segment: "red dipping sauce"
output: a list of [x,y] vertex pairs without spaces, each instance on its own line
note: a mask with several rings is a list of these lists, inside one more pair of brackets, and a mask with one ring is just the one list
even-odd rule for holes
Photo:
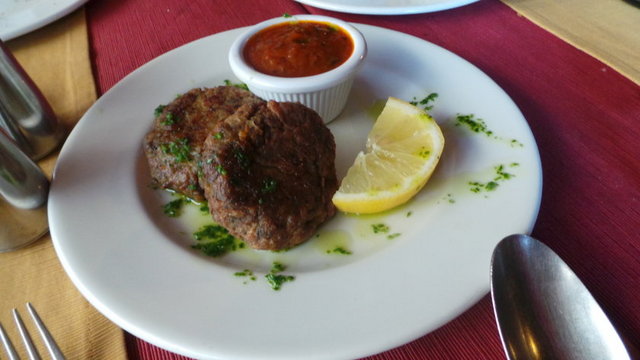
[[334,69],[346,61],[352,54],[354,47],[353,41],[348,33],[344,29],[328,23],[313,21],[291,21],[270,26],[253,35],[244,46],[243,53],[246,62],[257,71],[269,75],[283,77],[300,77],[316,75]]

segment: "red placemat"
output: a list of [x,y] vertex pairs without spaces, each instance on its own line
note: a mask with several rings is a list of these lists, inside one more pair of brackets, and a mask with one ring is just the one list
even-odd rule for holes
[[[640,346],[634,335],[640,332],[640,88],[601,62],[571,46],[520,16],[497,0],[485,0],[460,8],[436,13],[401,16],[370,16],[335,13],[304,6],[288,0],[232,1],[128,0],[94,1],[87,6],[93,65],[99,93],[103,93],[136,68],[167,51],[204,36],[290,13],[326,14],[349,21],[380,26],[412,34],[450,50],[470,61],[489,75],[512,97],[527,119],[537,141],[542,159],[544,179],[543,197],[539,217],[533,234],[555,250],[568,262],[591,290],[623,334]],[[407,345],[373,356],[368,359],[504,359],[489,297],[485,296],[479,303],[445,326]],[[131,359],[184,359],[129,335],[129,351]]]

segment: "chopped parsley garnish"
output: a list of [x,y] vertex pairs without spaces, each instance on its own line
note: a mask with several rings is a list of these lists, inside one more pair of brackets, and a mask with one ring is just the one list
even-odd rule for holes
[[180,198],[175,200],[171,201],[163,206],[163,213],[170,217],[176,217],[180,216],[182,212],[182,208],[185,203],[185,200]]
[[[467,183],[471,186],[470,191],[475,193],[479,193],[485,191],[495,191],[499,187],[500,183],[506,180],[512,179],[515,175],[505,171],[505,165],[502,164],[495,167],[494,168],[496,174],[493,179],[487,182],[471,181]],[[518,166],[518,163],[511,163],[510,167],[514,167]]]
[[466,115],[462,115],[458,114],[456,118],[456,122],[455,126],[464,126],[468,127],[472,131],[478,133],[482,133],[488,136],[492,136],[494,131],[489,130],[486,123],[483,119],[477,118],[472,114]]
[[515,139],[513,139],[510,141],[510,145],[513,147],[524,147],[524,145],[519,141]]
[[420,106],[426,111],[433,109],[433,105],[428,105],[433,102],[434,102],[438,95],[437,93],[431,93],[428,95],[420,100],[416,100],[418,99],[414,97],[414,99],[409,103],[415,106]]
[[163,125],[167,125],[167,126],[175,124],[178,120],[177,116],[170,112],[169,112],[165,115],[165,119],[161,122]]
[[402,234],[400,233],[394,233],[389,235],[388,234],[387,239],[392,240],[390,239],[394,239],[400,236]]
[[161,150],[166,154],[173,155],[176,162],[183,162],[190,161],[191,159],[189,142],[187,138],[183,138],[176,141],[160,145]]
[[[236,272],[235,271],[234,276],[239,277],[244,277],[249,279],[247,280],[256,281],[257,279],[257,278],[252,271],[248,269],[244,269],[243,271]],[[246,281],[245,284],[247,283]]]
[[216,139],[223,139],[223,134],[222,132],[218,132],[216,133],[212,136]]
[[161,115],[163,111],[166,106],[167,105],[160,105],[156,107],[154,111],[154,115],[156,118],[160,116]]
[[451,193],[450,193],[446,195],[446,199],[448,203],[453,204],[456,202]]
[[379,224],[372,224],[372,229],[375,234],[384,233],[388,233],[389,231],[389,227],[386,225],[382,223],[377,223]]
[[289,282],[295,280],[295,277],[290,275],[283,275],[270,273],[265,275],[265,277],[272,288],[274,290],[279,291],[285,282]]
[[263,185],[261,191],[261,192],[266,194],[275,192],[277,188],[277,182],[275,179],[267,178],[263,180]]
[[418,150],[417,156],[418,156],[424,159],[428,159],[430,154],[430,150],[423,146]]
[[491,181],[485,184],[485,189],[488,191],[492,191],[496,189],[499,185],[498,183],[494,181]]
[[242,277],[246,276],[250,276],[254,274],[253,273],[252,271],[248,269],[244,269],[243,271],[237,272],[234,273],[234,276]]
[[281,263],[277,262],[273,262],[271,271],[268,274],[264,275],[272,289],[277,291],[280,290],[282,285],[286,282],[290,282],[296,279],[291,275],[285,275],[279,274],[286,269],[286,266]]
[[270,272],[276,274],[274,273],[279,273],[285,270],[286,270],[286,265],[283,264],[279,262],[273,262]]
[[494,181],[506,180],[510,179],[515,175],[505,172],[504,170],[505,166],[504,165],[500,165],[495,168],[497,176],[494,179]]
[[334,254],[347,255],[351,255],[352,253],[352,252],[340,246],[338,246],[333,249],[329,250],[326,251],[327,254]]
[[207,214],[209,214],[210,210],[208,204],[205,203],[201,205],[199,209],[202,213]]
[[231,86],[239,88],[245,90],[249,90],[248,86],[244,83],[234,83],[227,79],[223,81],[226,86]]
[[412,211],[408,211],[406,214],[406,217],[410,217],[412,215]]
[[242,151],[238,149],[234,149],[234,155],[237,161],[241,168],[246,169],[248,168],[250,164],[250,160],[248,156]]
[[234,251],[240,248],[244,248],[244,243],[232,236],[226,229],[219,225],[205,225],[196,232],[193,235],[197,242],[192,247],[192,248],[201,250],[206,255],[214,257],[220,257],[231,251]]
[[218,173],[222,175],[226,175],[227,173],[227,171],[221,166],[223,165],[218,164],[214,166],[216,167],[215,168]]
[[466,127],[471,131],[476,133],[483,134],[490,138],[508,143],[512,148],[517,147],[525,147],[522,143],[516,139],[507,139],[500,136],[495,135],[493,131],[489,129],[485,121],[481,118],[477,118],[472,114],[465,115],[457,114],[455,121],[455,127]]
[[282,16],[285,18],[292,18],[293,16],[287,13],[284,13]]
[[[265,275],[265,278],[273,290],[279,291],[284,283],[293,281],[296,278],[292,275],[284,275],[280,273],[286,269],[286,266],[281,263],[277,262],[273,262],[271,271]],[[250,281],[255,281],[258,279],[250,269],[245,269],[234,273],[234,276],[239,277],[245,278],[244,284],[246,284]]]
[[479,193],[485,188],[486,188],[485,184],[475,181],[471,181],[467,183],[471,186],[470,191],[474,192],[475,193]]
[[496,190],[499,186],[500,185],[499,183],[495,181],[490,181],[485,183],[474,181],[467,183],[471,186],[470,190],[475,193],[479,193],[483,191],[487,191],[487,192]]

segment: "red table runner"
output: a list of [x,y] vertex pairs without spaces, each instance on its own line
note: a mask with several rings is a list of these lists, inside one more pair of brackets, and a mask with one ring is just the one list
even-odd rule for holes
[[[255,0],[250,2],[230,0],[113,0],[107,1],[93,0],[87,6],[92,60],[99,93],[103,94],[126,75],[155,57],[193,40],[222,31],[248,25],[286,13],[295,14],[309,13],[330,15],[347,21],[375,25],[412,34],[452,51],[476,65],[496,81],[514,100],[528,121],[538,144],[542,160],[544,181],[542,203],[533,235],[554,249],[574,270],[592,292],[621,332],[639,348],[640,317],[640,88],[609,67],[528,21],[497,0],[484,0],[465,7],[435,13],[401,16],[372,16],[335,13],[304,6],[289,0]],[[439,329],[406,345],[367,359],[504,359],[489,295],[457,318]],[[127,334],[130,359],[184,359]]]

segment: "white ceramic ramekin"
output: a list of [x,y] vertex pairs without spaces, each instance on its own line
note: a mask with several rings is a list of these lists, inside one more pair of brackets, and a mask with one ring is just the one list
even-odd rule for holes
[[[268,20],[257,24],[251,27],[232,44],[229,54],[229,62],[232,70],[239,80],[244,82],[254,94],[266,100],[274,100],[284,102],[299,102],[313,109],[321,116],[325,123],[328,123],[338,116],[345,106],[354,79],[366,56],[367,48],[364,37],[355,27],[341,20],[325,16],[309,15],[297,15],[290,17],[281,17]],[[317,75],[301,77],[280,77],[267,75],[256,70],[246,63],[243,56],[243,49],[248,39],[258,32],[268,27],[276,24],[296,21],[315,21],[329,23],[339,27],[346,31],[353,41],[354,47],[352,54],[346,61],[336,68]]]

